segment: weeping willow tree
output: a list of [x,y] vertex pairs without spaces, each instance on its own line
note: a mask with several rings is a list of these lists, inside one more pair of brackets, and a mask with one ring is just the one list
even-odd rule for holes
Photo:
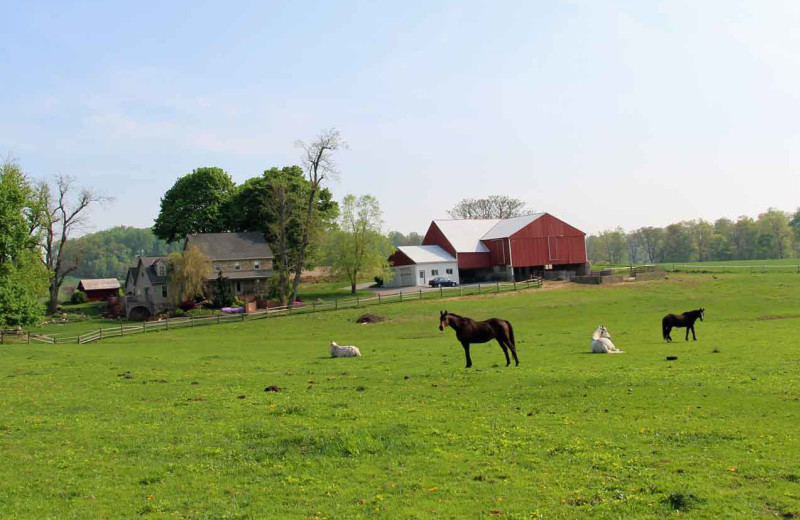
[[169,265],[168,286],[172,300],[177,304],[187,301],[193,301],[198,297],[205,297],[205,291],[206,275],[211,272],[211,259],[197,248],[193,246],[183,251],[170,254],[167,259]]

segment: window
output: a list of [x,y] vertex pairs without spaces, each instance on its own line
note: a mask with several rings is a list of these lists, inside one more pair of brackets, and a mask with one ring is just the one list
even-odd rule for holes
[[254,263],[254,269],[256,270],[260,270],[261,266],[260,260],[255,260]]
[[425,274],[424,270],[420,270],[419,273],[419,277],[420,279],[424,279],[425,278]]
[[157,276],[162,277],[166,276],[166,267],[163,263],[158,263],[156,266]]
[[220,271],[221,269],[220,264],[218,263],[214,263],[214,270],[216,271]]
[[167,298],[167,287],[166,285],[162,285],[161,288],[161,294],[162,298]]
[[237,294],[241,294],[242,289],[241,288],[241,282],[236,282],[236,290]]
[[431,275],[434,276],[438,275],[438,269],[432,269],[431,271]]
[[447,268],[446,270],[446,274],[451,275],[453,274],[453,269],[451,268]]
[[238,262],[234,264],[236,265],[234,266],[235,270],[240,270],[241,268],[241,264]]

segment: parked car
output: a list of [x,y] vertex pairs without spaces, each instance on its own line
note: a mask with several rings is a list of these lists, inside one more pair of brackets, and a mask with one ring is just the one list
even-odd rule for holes
[[442,286],[447,287],[454,287],[458,285],[456,282],[446,277],[433,277],[429,282],[430,287],[438,287]]

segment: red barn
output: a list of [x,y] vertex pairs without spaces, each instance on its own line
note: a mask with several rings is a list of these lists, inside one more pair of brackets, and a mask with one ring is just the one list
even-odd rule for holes
[[546,212],[508,219],[472,220],[436,220],[432,222],[422,242],[423,246],[439,246],[455,258],[461,281],[477,281],[491,279],[524,279],[537,272],[553,269],[583,273],[587,268],[585,233]]
[[110,297],[114,297],[118,295],[120,287],[120,284],[118,280],[114,278],[108,279],[81,279],[77,289],[83,292],[87,295],[89,301],[105,301]]

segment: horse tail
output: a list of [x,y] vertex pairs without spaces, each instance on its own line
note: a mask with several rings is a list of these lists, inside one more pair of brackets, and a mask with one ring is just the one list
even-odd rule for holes
[[668,316],[665,316],[662,320],[662,335],[663,339],[667,340],[668,330]]
[[513,328],[510,322],[506,320],[505,319],[505,323],[506,323],[508,327],[509,335],[510,342],[512,347],[515,347],[515,340],[514,335]]

